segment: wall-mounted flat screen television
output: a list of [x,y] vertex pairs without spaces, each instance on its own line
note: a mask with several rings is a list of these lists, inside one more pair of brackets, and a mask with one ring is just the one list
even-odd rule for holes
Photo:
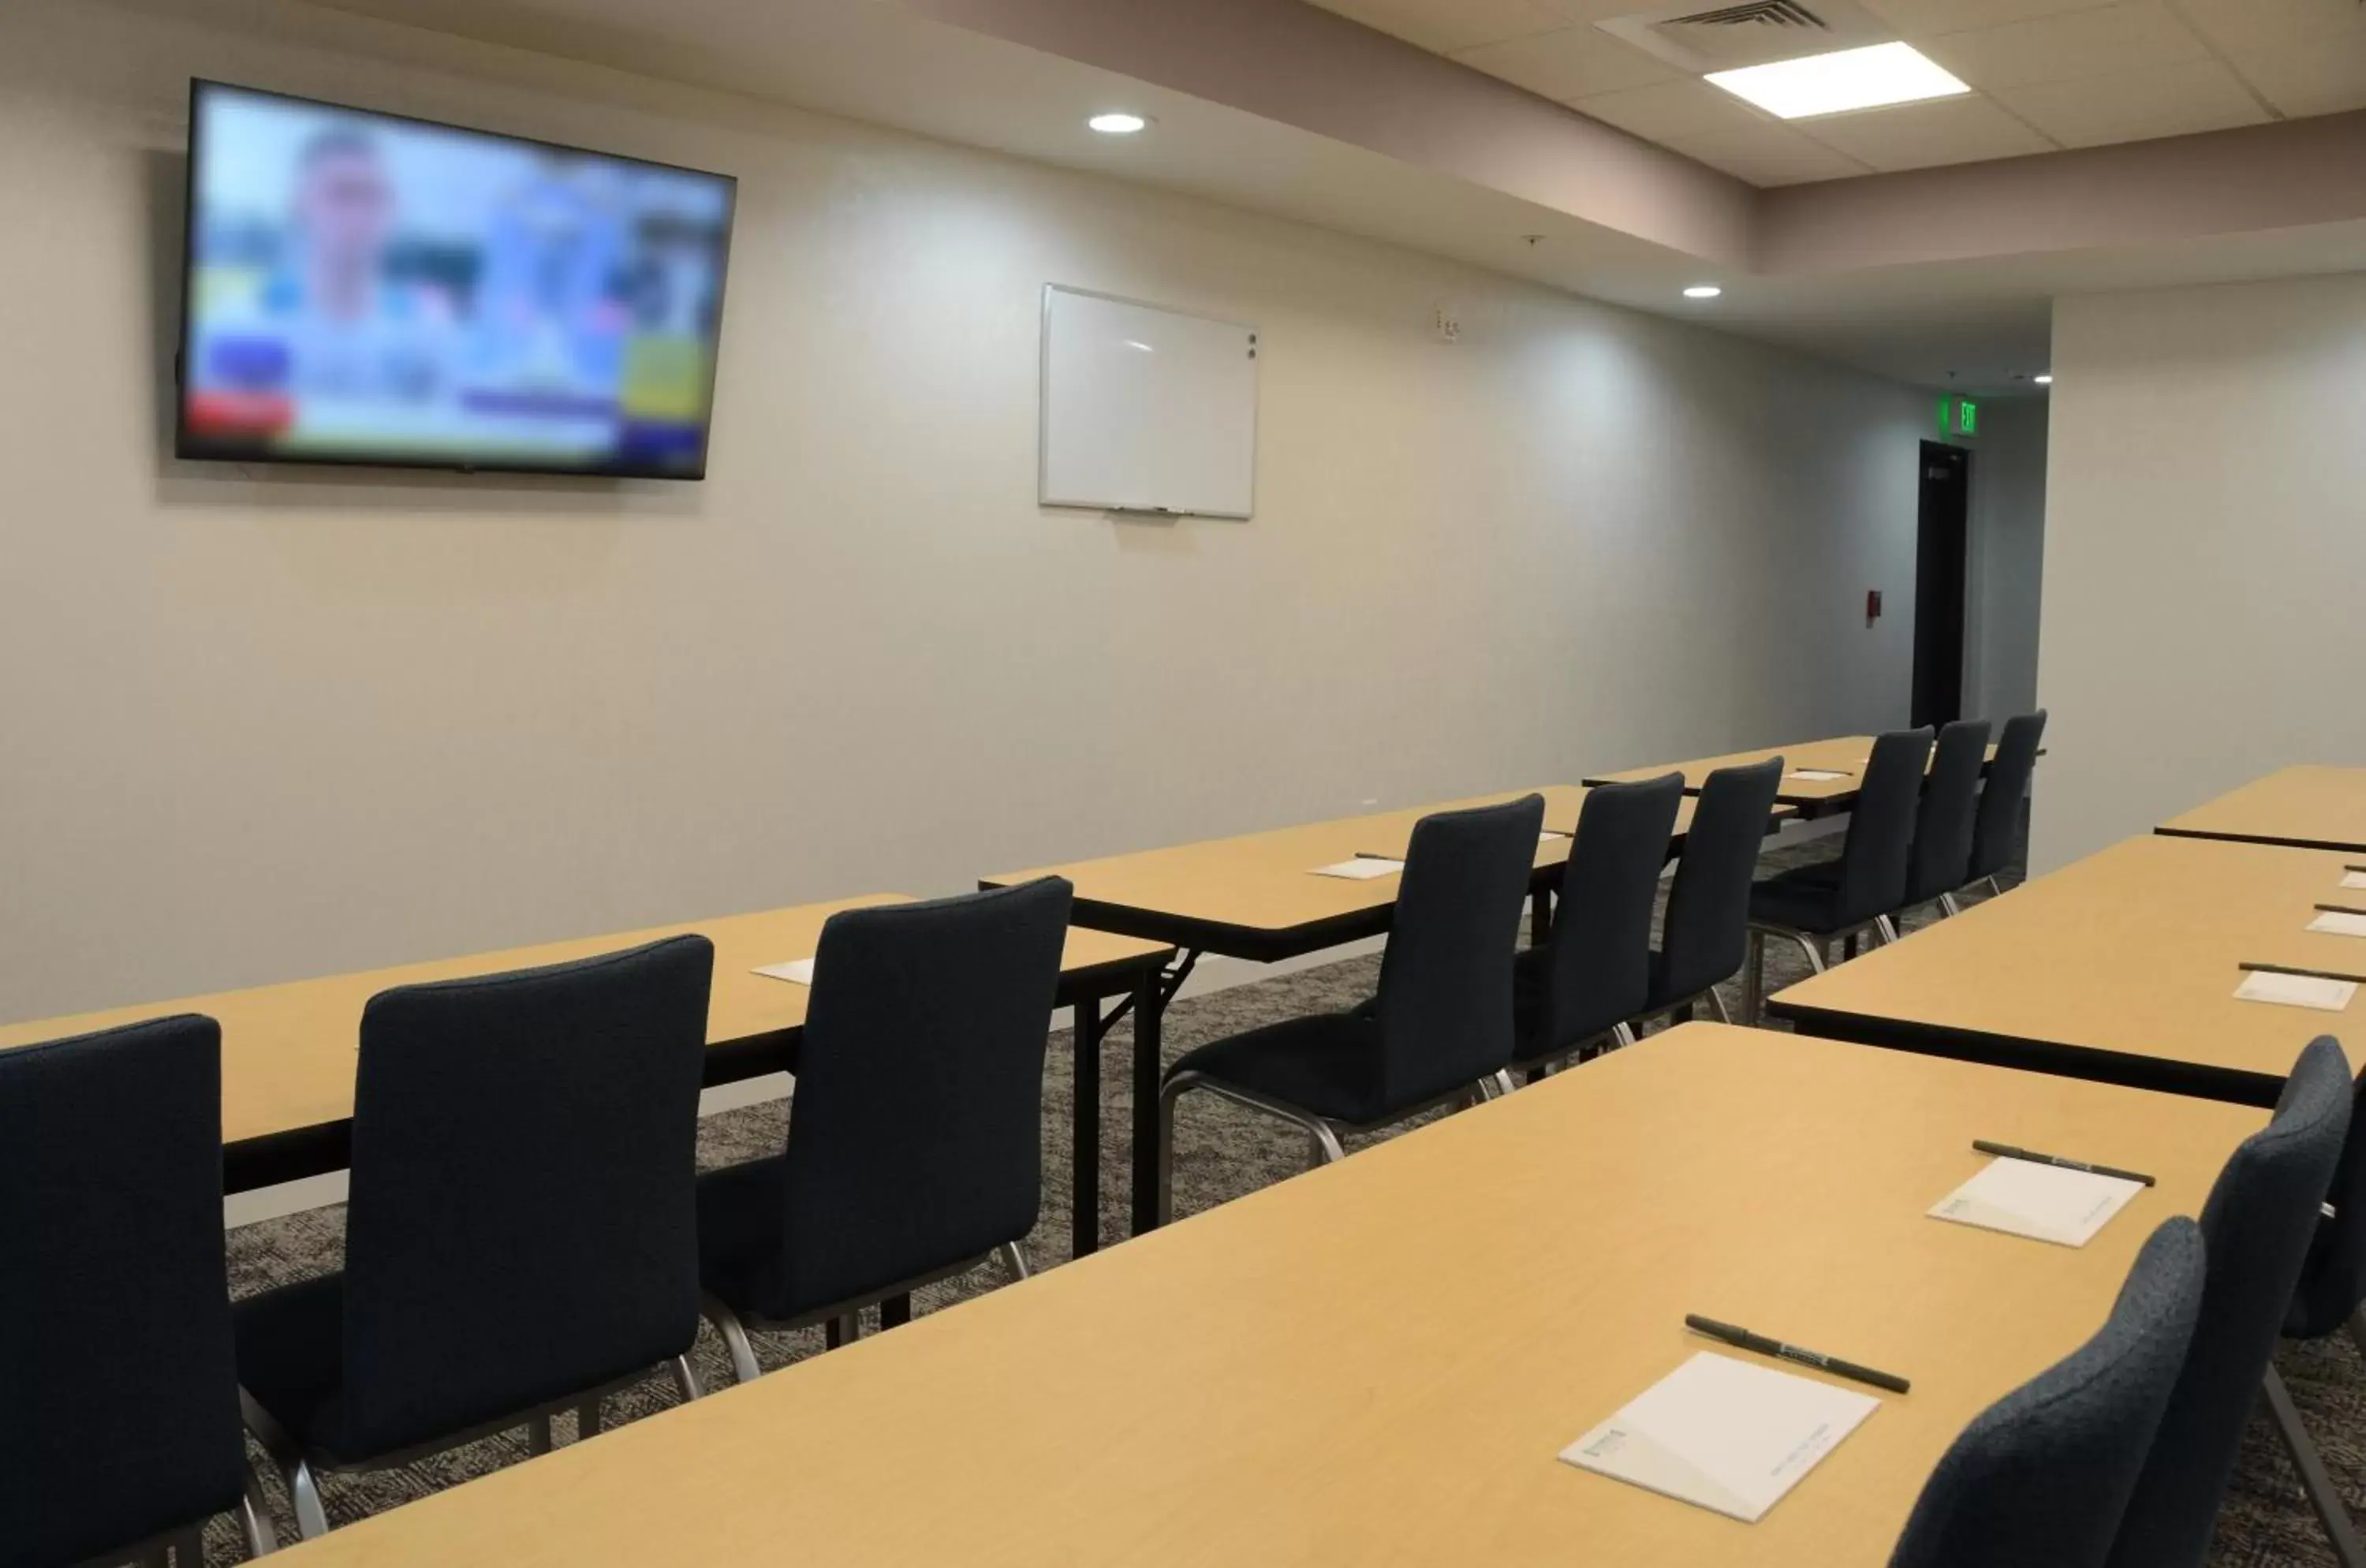
[[202,81],[193,84],[176,450],[185,458],[317,462],[686,479],[703,478],[736,182],[723,176]]

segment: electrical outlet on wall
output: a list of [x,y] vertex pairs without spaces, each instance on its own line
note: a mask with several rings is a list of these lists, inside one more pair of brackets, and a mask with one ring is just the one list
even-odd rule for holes
[[1450,302],[1439,301],[1433,307],[1432,332],[1438,341],[1450,344],[1459,342],[1462,331],[1458,309]]

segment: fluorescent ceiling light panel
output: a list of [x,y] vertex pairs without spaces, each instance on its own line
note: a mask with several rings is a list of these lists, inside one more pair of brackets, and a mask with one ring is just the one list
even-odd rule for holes
[[1709,73],[1705,80],[1780,118],[1793,119],[1967,94],[1970,87],[1906,43],[1893,42]]

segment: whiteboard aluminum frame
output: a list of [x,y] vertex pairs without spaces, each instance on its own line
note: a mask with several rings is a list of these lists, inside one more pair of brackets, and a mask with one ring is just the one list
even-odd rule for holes
[[[1095,512],[1121,517],[1203,517],[1216,520],[1246,522],[1254,520],[1257,491],[1263,333],[1257,326],[1223,318],[1199,315],[1168,305],[1110,292],[1047,282],[1042,289],[1039,332],[1038,506]],[[1144,309],[1235,329],[1251,334],[1260,374],[1251,379],[1249,511],[1236,513],[1179,508],[1139,508],[1089,502],[1052,500],[1048,495],[1050,428],[1049,411],[1052,309],[1053,294],[1063,294]]]

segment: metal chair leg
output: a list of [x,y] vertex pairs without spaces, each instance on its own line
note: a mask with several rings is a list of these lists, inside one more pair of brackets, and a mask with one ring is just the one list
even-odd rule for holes
[[1828,966],[1820,941],[1812,938],[1803,933],[1790,932],[1791,940],[1801,949],[1807,959],[1812,973],[1820,975],[1826,972]]
[[679,1395],[685,1404],[702,1398],[704,1391],[693,1363],[686,1354],[672,1359],[670,1366]]
[[1622,1021],[1613,1027],[1611,1032],[1614,1049],[1622,1049],[1634,1046],[1639,1041],[1632,1023]]
[[1344,1148],[1335,1133],[1328,1124],[1318,1121],[1302,1123],[1307,1127],[1313,1147],[1314,1159],[1313,1163],[1317,1166],[1335,1163],[1346,1158]]
[[2366,1568],[2366,1547],[2361,1545],[2347,1506],[2329,1475],[2279,1371],[2271,1363],[2265,1373],[2264,1391],[2275,1425],[2292,1460],[2304,1490],[2342,1568]]
[[1158,1224],[1163,1225],[1172,1221],[1172,1197],[1176,1106],[1184,1093],[1190,1092],[1195,1076],[1186,1073],[1168,1079],[1160,1089],[1157,1126],[1155,1215]]
[[717,1299],[708,1295],[703,1304],[704,1313],[725,1340],[735,1383],[753,1382],[761,1373],[746,1327],[731,1308]]
[[1000,1245],[995,1250],[1013,1283],[1022,1282],[1032,1275],[1020,1243],[1011,1242]]
[[825,1325],[825,1348],[834,1349],[853,1343],[862,1337],[861,1314],[857,1311],[842,1314],[830,1319]]
[[1961,907],[1954,891],[1941,894],[1938,903],[1943,918],[1950,918],[1961,914]]
[[276,1533],[262,1487],[260,1477],[250,1464],[244,1471],[242,1493],[238,1512],[240,1524],[250,1558],[258,1558],[275,1551],[277,1546]]
[[326,1535],[330,1529],[317,1481],[307,1461],[299,1457],[284,1474],[297,1522],[299,1540],[314,1540]]
[[1763,1020],[1764,980],[1765,932],[1752,929],[1748,935],[1748,946],[1744,972],[1743,1022],[1755,1028]]
[[1988,891],[1989,897],[2000,896],[2003,890],[1997,875],[1992,874],[1981,879]]
[[1893,944],[1900,940],[1899,931],[1891,916],[1885,914],[1877,917],[1875,923],[1876,928],[1880,932],[1885,945]]
[[1707,997],[1720,1022],[1729,1025],[1734,1021],[1719,989],[1713,986],[1707,993]]
[[534,1456],[546,1455],[552,1451],[554,1446],[550,1416],[546,1414],[531,1418],[527,1424],[529,1455]]

